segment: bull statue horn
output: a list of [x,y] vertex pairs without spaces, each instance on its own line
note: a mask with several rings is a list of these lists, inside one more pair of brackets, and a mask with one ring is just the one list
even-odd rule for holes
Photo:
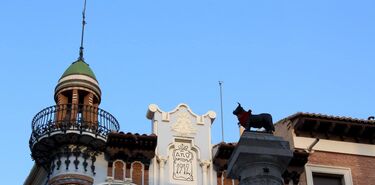
[[241,107],[241,104],[238,102],[237,101],[238,105],[239,106]]

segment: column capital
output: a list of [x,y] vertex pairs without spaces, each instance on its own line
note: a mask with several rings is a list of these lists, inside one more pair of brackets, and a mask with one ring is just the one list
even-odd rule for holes
[[159,163],[161,167],[165,167],[164,166],[168,159],[169,158],[165,156],[161,156],[157,155],[156,158]]
[[201,167],[209,167],[211,164],[212,163],[211,160],[200,160],[199,162],[201,163],[199,163]]

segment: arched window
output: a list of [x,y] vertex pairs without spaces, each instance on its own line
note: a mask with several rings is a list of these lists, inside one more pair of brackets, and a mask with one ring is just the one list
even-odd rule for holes
[[124,181],[125,179],[125,163],[122,161],[115,161],[113,164],[114,172],[113,174],[114,180],[119,180]]
[[142,185],[146,183],[143,182],[145,182],[144,175],[144,166],[141,162],[137,161],[136,161],[131,164],[131,176],[134,183]]

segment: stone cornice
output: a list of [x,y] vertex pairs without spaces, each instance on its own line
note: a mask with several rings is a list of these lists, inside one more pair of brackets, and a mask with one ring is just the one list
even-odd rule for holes
[[200,115],[195,114],[190,108],[187,104],[181,103],[176,108],[169,112],[165,112],[160,109],[156,104],[150,104],[148,108],[148,110],[146,116],[148,119],[153,120],[154,118],[154,114],[157,112],[161,113],[162,117],[162,120],[168,122],[169,120],[169,115],[174,113],[178,111],[183,107],[185,107],[191,115],[193,115],[197,120],[197,124],[204,124],[204,118],[207,117],[211,120],[211,124],[212,124],[216,117],[216,113],[213,111],[208,111],[206,114]]

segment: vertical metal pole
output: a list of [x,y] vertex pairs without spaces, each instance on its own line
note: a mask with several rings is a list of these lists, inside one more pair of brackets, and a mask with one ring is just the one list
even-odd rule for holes
[[85,14],[86,10],[86,0],[84,0],[84,5],[82,13],[82,26],[81,39],[81,43],[79,51],[79,60],[84,60],[83,56],[83,52],[84,46],[83,48],[84,34],[86,22],[85,19],[86,14],[85,16],[86,12]]
[[219,83],[220,91],[220,95],[221,111],[221,122],[222,138],[222,142],[224,142],[224,135],[223,120],[223,109],[222,94],[222,87],[223,81],[218,81]]

